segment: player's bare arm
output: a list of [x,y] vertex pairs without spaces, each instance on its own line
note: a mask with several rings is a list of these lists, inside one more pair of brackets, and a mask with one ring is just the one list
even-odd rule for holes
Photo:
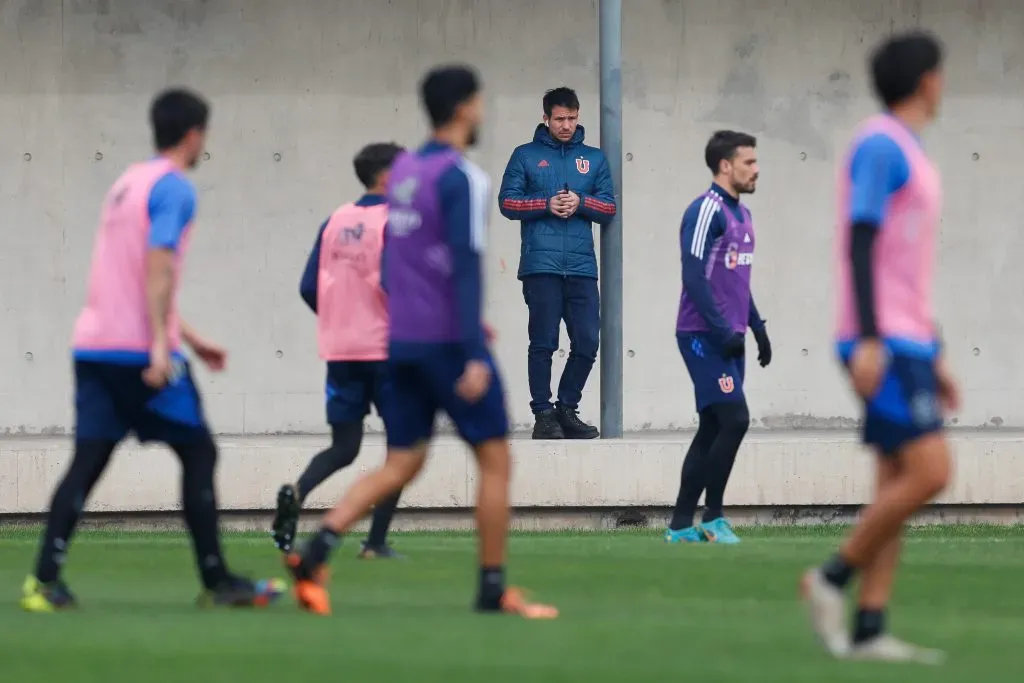
[[170,371],[170,351],[168,345],[168,319],[173,292],[175,252],[170,249],[151,249],[146,255],[146,300],[152,338],[152,344],[149,367],[142,374],[147,383],[155,387],[163,386],[166,382]]

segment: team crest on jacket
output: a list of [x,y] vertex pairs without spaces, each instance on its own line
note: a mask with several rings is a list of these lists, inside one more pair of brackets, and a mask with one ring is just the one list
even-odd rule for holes
[[579,173],[584,175],[588,173],[590,168],[590,164],[589,160],[581,157],[576,159],[576,166]]
[[732,376],[722,375],[718,381],[721,391],[726,394],[730,394],[735,390],[735,386],[734,380]]

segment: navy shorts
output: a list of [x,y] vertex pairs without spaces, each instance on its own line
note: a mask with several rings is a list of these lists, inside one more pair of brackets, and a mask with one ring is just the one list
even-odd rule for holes
[[729,402],[745,402],[744,388],[745,362],[744,357],[725,359],[718,350],[718,346],[706,333],[680,333],[676,334],[678,346],[694,386],[696,409],[699,412],[712,405]]
[[210,434],[204,415],[201,398],[192,378],[188,361],[175,357],[173,374],[169,383],[160,389],[152,389],[142,379],[143,366],[79,360],[74,361],[75,387],[75,438],[120,441],[132,432],[140,442],[157,441],[172,444],[182,444],[208,439]]
[[[933,360],[893,354],[881,386],[875,396],[866,401],[863,428],[863,442],[880,450],[884,455],[893,456],[904,446],[926,435],[943,430],[943,420],[940,405],[938,381]],[[848,363],[848,357],[843,357],[843,362]]]
[[493,439],[508,437],[509,426],[502,381],[495,363],[489,354],[485,360],[491,368],[492,376],[490,386],[482,398],[475,403],[468,403],[456,395],[455,386],[465,367],[465,355],[459,347],[445,346],[425,353],[414,360],[388,360],[388,372],[391,382],[391,391],[388,397],[385,421],[388,445],[394,448],[409,448],[430,439],[433,435],[435,418],[442,411],[449,416],[461,438],[472,447]]
[[376,409],[378,415],[384,418],[384,406],[388,405],[388,395],[391,390],[385,361],[335,361],[327,363],[327,373],[325,386],[327,422],[332,425],[350,422],[360,422],[370,413],[371,405]]

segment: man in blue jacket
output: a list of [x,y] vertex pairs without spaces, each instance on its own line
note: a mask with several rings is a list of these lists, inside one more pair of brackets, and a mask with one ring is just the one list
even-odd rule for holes
[[[529,335],[528,370],[532,410],[535,416],[534,439],[588,439],[598,437],[598,429],[578,417],[578,404],[598,351],[600,323],[597,262],[595,256],[592,223],[608,224],[616,213],[615,193],[606,158],[601,150],[584,144],[584,128],[578,124],[580,103],[575,92],[565,86],[548,91],[543,98],[544,123],[537,125],[533,141],[515,148],[506,168],[499,193],[500,212],[508,219],[521,221],[521,255],[518,276],[523,283],[524,298],[529,310]],[[570,343],[570,354],[558,386],[557,404],[551,402],[551,361],[558,346],[561,320],[565,321]]]

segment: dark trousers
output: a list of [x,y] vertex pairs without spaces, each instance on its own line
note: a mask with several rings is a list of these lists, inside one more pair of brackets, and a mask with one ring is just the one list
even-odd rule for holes
[[560,325],[564,319],[570,342],[570,353],[558,386],[557,399],[559,404],[573,410],[577,409],[585,386],[598,352],[600,329],[600,303],[597,279],[548,275],[535,275],[522,278],[524,298],[529,310],[529,327],[528,376],[531,395],[531,407],[534,414],[552,409],[551,396],[551,370],[552,356],[559,346]]

